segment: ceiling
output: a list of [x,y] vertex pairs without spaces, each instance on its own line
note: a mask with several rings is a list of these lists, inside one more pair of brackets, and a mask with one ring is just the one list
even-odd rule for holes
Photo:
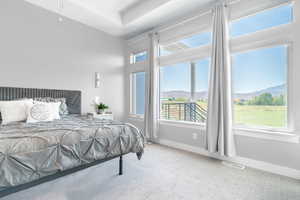
[[181,18],[196,12],[205,5],[215,1],[213,0],[24,0],[30,3],[59,14],[62,16],[75,20],[87,25],[115,36],[120,36],[125,38],[129,38],[144,32],[153,28]]

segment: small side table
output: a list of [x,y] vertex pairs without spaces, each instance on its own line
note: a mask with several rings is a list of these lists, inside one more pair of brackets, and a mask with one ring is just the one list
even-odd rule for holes
[[109,120],[113,120],[114,119],[113,114],[100,114],[94,113],[93,117],[96,119]]

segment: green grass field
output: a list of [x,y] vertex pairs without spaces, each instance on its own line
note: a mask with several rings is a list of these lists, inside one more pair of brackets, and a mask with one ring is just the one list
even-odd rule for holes
[[[262,126],[281,127],[285,127],[286,125],[286,121],[287,111],[286,106],[266,106],[244,105],[234,105],[234,111],[233,115],[234,119],[234,123],[238,125]],[[198,104],[202,106],[204,108],[208,107],[207,106],[206,102],[198,102]]]
[[286,106],[264,106],[244,105],[235,105],[234,114],[235,124],[261,126],[282,127],[286,127]]
[[[286,122],[287,110],[286,106],[268,106],[246,105],[234,105],[234,123],[238,125],[262,126],[280,127],[284,127],[286,126]],[[203,108],[207,108],[207,104],[204,102],[198,102]]]
[[[285,127],[286,125],[287,107],[285,106],[268,106],[248,105],[234,105],[234,123],[237,125],[260,126],[259,127],[263,126],[276,127]],[[205,102],[198,102],[199,105],[206,109],[207,107],[207,103]]]

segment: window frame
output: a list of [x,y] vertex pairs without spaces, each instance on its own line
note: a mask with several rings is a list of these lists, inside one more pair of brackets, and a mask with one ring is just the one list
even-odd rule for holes
[[[295,27],[294,25],[296,21],[295,11],[295,5],[293,1],[281,3],[271,6],[265,7],[245,15],[241,15],[237,18],[233,19],[230,19],[229,24],[236,20],[250,16],[254,15],[261,12],[286,5],[292,5],[293,7],[292,17],[293,21],[287,24],[283,24],[265,29],[250,33],[249,33],[234,37],[229,36],[231,54],[239,53],[256,50],[258,49],[269,48],[276,46],[285,45],[287,46],[287,75],[286,79],[287,95],[287,116],[287,121],[286,128],[269,127],[249,126],[241,126],[243,125],[236,126],[234,123],[234,115],[232,119],[233,123],[233,128],[238,135],[244,132],[244,133],[249,132],[250,137],[250,132],[259,134],[260,133],[267,133],[263,135],[275,135],[294,134],[295,128],[295,113],[294,109],[296,104],[294,100],[294,94],[293,89],[295,81],[294,80],[293,73],[294,69],[293,62],[294,57],[293,56],[294,36],[293,34]],[[232,113],[234,113],[234,109],[232,106]],[[231,81],[233,86],[233,78]],[[232,89],[232,97],[233,95],[233,87]]]
[[[180,51],[177,52],[169,55],[160,56],[159,54],[160,48],[158,48],[158,63],[159,69],[162,67],[170,65],[174,65],[179,63],[194,62],[201,60],[206,59],[211,57],[211,53],[212,43],[204,45]],[[174,43],[183,39],[191,37],[202,33],[211,32],[211,37],[213,37],[212,28],[212,27],[206,25],[206,26],[201,27],[198,31],[188,33],[188,34],[177,35],[176,37],[171,37],[171,39],[163,41],[161,44],[164,45]],[[162,119],[159,114],[159,119],[160,123],[188,126],[195,126],[206,127],[206,121],[205,123],[201,122],[200,123],[196,122],[185,121],[173,120]],[[159,98],[159,113],[161,112],[161,104],[160,95]],[[161,88],[161,82],[158,87]],[[159,81],[161,77],[159,75]],[[160,94],[160,88],[159,90],[159,96]]]
[[[161,115],[159,114],[159,121],[167,123],[178,124],[188,125],[199,126],[203,127],[206,126],[206,122],[195,122],[180,120],[175,120],[169,119],[171,120],[161,118]],[[183,57],[184,61],[177,62],[173,61],[168,63],[172,63],[171,64],[163,65],[159,65],[159,70],[164,67],[166,67],[169,65],[174,65],[182,63],[188,63],[195,62],[207,59],[210,59],[210,56],[206,56],[206,57],[201,56],[200,58],[196,59],[189,60],[188,57]],[[161,92],[161,73],[159,73],[159,93],[159,113],[162,113],[161,112],[161,100],[160,96]],[[202,48],[205,47],[204,45]],[[209,74],[207,75],[209,76]],[[207,78],[209,79],[209,77]],[[196,83],[196,80],[195,81]]]
[[[130,65],[134,65],[142,63],[145,63],[148,59],[148,51],[145,49],[142,50],[134,52],[131,52],[129,56],[129,61]],[[142,61],[136,61],[135,56],[139,54],[141,54],[144,53],[146,54],[146,59]]]
[[[232,118],[233,124],[233,128],[237,130],[248,130],[264,132],[273,132],[290,133],[294,131],[294,125],[293,121],[291,105],[293,104],[291,94],[292,94],[291,89],[292,81],[291,77],[292,69],[292,51],[293,43],[291,42],[283,42],[283,41],[279,43],[263,43],[259,46],[254,47],[252,48],[250,47],[241,51],[232,52],[231,55],[231,59],[233,56],[233,54],[240,53],[245,53],[251,51],[266,49],[281,46],[286,46],[287,50],[287,64],[286,62],[287,67],[286,72],[287,70],[286,79],[286,105],[287,109],[286,120],[286,127],[269,127],[250,125],[236,125],[234,122],[234,99],[232,98],[232,111],[233,115]],[[234,92],[233,87],[232,87],[232,97],[234,96]],[[231,70],[231,77],[234,77],[233,76],[233,70]],[[233,86],[233,78],[231,80],[232,86]],[[232,64],[231,64],[233,67],[233,59],[230,60],[232,60]]]
[[[130,119],[137,120],[143,120],[144,116],[144,115],[135,113],[134,103],[133,88],[133,76],[132,76],[134,73],[145,72],[147,67],[149,56],[149,51],[147,47],[147,43],[141,42],[145,40],[140,39],[142,40],[135,41],[131,41],[128,46],[129,50],[127,52],[127,62],[128,66],[125,71],[126,77],[126,84],[128,87],[127,91],[128,91],[129,96],[127,97],[128,99],[128,103],[127,101],[128,108],[126,112],[126,114]],[[144,52],[146,52],[147,56],[145,60],[143,61],[135,62],[134,64],[133,59],[134,55]],[[147,84],[146,82],[145,85]]]
[[[244,52],[248,50],[252,50],[274,45],[290,44],[288,49],[287,88],[287,126],[289,126],[289,130],[285,130],[271,129],[265,130],[253,128],[249,129],[245,127],[233,127],[233,131],[235,135],[242,135],[252,137],[289,142],[292,141],[298,144],[300,136],[295,132],[295,128],[299,128],[297,124],[293,121],[297,120],[297,114],[294,108],[298,105],[295,93],[295,85],[297,78],[293,73],[298,71],[293,62],[297,62],[297,58],[294,54],[294,42],[298,41],[295,35],[295,29],[298,22],[298,16],[295,11],[299,8],[300,3],[293,0],[286,2],[269,2],[262,5],[244,3],[233,3],[231,6],[229,23],[251,15],[270,9],[288,4],[293,5],[293,21],[287,24],[283,24],[254,32],[251,33],[229,38],[231,52],[234,53]],[[158,65],[171,65],[180,62],[188,62],[192,60],[198,60],[206,57],[210,57],[211,46],[200,46],[186,51],[166,56],[161,56],[157,58]],[[191,35],[207,31],[207,25],[205,28],[198,26],[197,30],[193,27],[192,32],[188,26],[189,31],[182,30],[185,23],[181,23],[174,28],[171,26],[167,26],[157,29],[156,30],[163,34],[162,39],[164,43],[178,39],[187,37]],[[199,127],[206,128],[199,124],[181,121],[160,120],[159,124],[190,128]],[[129,74],[135,70],[140,71],[147,69],[146,63],[138,63],[130,65]],[[148,46],[138,38],[137,40],[139,47],[142,46],[139,50]],[[137,50],[136,44],[129,47],[132,49]],[[132,119],[139,121],[143,119],[133,118]],[[206,16],[204,16],[196,18],[202,19]],[[212,17],[207,17],[210,22]],[[127,80],[129,76],[127,72],[126,78]],[[173,35],[169,33],[175,33]]]

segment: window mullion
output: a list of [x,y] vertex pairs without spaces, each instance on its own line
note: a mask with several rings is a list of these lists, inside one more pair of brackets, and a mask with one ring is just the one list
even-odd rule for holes
[[191,91],[190,96],[191,94],[190,98],[190,102],[195,102],[196,100],[196,64],[195,62],[191,62],[190,64],[190,68],[191,78],[190,77],[191,84],[190,93]]

